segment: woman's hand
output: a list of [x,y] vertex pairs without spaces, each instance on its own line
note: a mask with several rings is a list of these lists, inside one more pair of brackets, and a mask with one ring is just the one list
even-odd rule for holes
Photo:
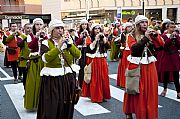
[[36,38],[40,38],[43,39],[46,35],[45,31],[44,30],[40,30],[40,31],[36,33]]
[[150,32],[152,32],[148,30],[145,32],[145,36],[150,40],[151,40],[150,36]]
[[83,37],[89,36],[89,34],[87,30],[84,30],[82,33],[81,31],[80,38],[85,38]]
[[170,35],[171,40],[172,38],[176,38],[177,34],[175,31]]
[[40,37],[40,32],[36,32],[36,36],[35,34],[36,38],[38,38]]
[[100,33],[99,33],[95,36],[95,40],[96,42],[100,40]]
[[58,48],[61,48],[63,44],[64,42],[65,44],[66,39],[61,37],[59,40],[58,44]]
[[104,36],[103,41],[105,45],[107,41],[107,40],[105,36],[103,35]]
[[81,40],[83,37],[83,33],[81,33],[80,36]]
[[16,37],[20,35],[20,30],[19,32],[18,30],[14,32],[13,35],[13,36],[17,36]]

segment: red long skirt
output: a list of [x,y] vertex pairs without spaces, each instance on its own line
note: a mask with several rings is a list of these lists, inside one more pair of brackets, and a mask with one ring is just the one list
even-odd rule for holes
[[[161,59],[163,54],[163,50],[159,50],[161,51],[157,51],[157,56],[156,67],[158,75],[158,81],[162,83],[163,83],[164,79],[164,72],[160,72]],[[169,78],[168,82],[173,82],[174,81],[173,76],[173,72],[170,72]]]
[[[158,81],[157,74],[155,66],[155,63],[151,63],[147,65],[142,64],[141,66],[141,70],[140,87],[140,94],[136,95],[128,95],[126,92],[124,96],[123,110],[125,114],[134,113],[135,113],[137,119],[157,119],[158,117]],[[132,66],[128,68],[131,69],[132,69]]]
[[110,93],[109,79],[108,72],[108,66],[106,60],[106,58],[92,58],[94,59],[87,57],[87,64],[91,63],[92,61],[92,75],[91,79],[92,77],[90,84],[88,84],[83,81],[82,92],[82,96],[85,97],[90,97],[92,102],[103,102],[104,99],[109,99],[111,98]]
[[117,77],[117,86],[119,86],[123,88],[125,87],[125,78],[126,80],[125,75],[125,71],[127,67],[127,66],[129,63],[129,61],[127,61],[127,58],[130,54],[130,50],[124,50],[123,52],[123,56],[121,60],[119,60],[118,72]]

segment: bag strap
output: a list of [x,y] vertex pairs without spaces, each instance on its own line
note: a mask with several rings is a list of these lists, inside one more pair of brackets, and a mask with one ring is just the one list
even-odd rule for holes
[[60,49],[59,49],[61,53],[63,58],[69,67],[71,68],[72,72],[74,72],[72,68],[65,57],[65,56],[62,50]]
[[[145,54],[145,50],[143,48],[143,50],[140,60],[141,61],[144,54]],[[140,67],[141,63],[139,61],[138,67]]]
[[[76,80],[76,74],[74,72],[76,71],[73,71],[72,67],[70,65],[65,57],[65,56],[62,50],[60,49],[59,49],[62,55],[62,56],[69,67],[70,67],[75,78],[75,84],[76,88],[79,88],[80,90],[80,86],[78,84],[78,80]],[[65,73],[65,68],[64,71]]]
[[[145,50],[143,48],[143,50],[140,60],[141,61],[144,54],[145,54]],[[144,48],[145,48],[145,47],[144,46]],[[140,64],[140,63],[139,62],[139,64]]]
[[152,56],[154,55],[152,53],[146,44],[144,45],[146,46],[148,51],[149,51]]

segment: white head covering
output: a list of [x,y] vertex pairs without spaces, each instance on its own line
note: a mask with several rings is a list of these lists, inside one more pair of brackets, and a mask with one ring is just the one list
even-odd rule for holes
[[64,23],[60,20],[54,19],[55,20],[51,20],[49,24],[49,32],[50,32],[56,27],[64,27]]
[[138,15],[135,19],[135,24],[138,24],[142,21],[148,21],[148,18],[143,15]]
[[80,24],[84,24],[89,22],[85,19],[82,19],[80,22]]
[[133,26],[133,24],[129,22],[125,22],[127,23],[123,24],[123,28],[126,29],[126,27]]
[[101,25],[96,23],[92,24],[92,29],[95,27],[100,27],[101,29]]
[[178,30],[180,33],[180,26],[179,28],[177,24],[175,30]]
[[167,23],[172,21],[169,19],[163,19],[163,20],[162,24]]
[[36,18],[33,20],[33,24],[38,23],[44,24],[43,20],[40,18]]

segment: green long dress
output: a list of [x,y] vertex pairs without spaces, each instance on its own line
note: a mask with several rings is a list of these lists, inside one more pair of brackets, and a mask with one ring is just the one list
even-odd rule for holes
[[24,108],[31,111],[31,110],[33,111],[37,109],[38,105],[40,90],[41,80],[40,76],[40,72],[43,67],[44,64],[43,63],[39,55],[35,55],[37,56],[31,56],[29,57],[30,61],[28,65],[29,67],[27,72],[26,85],[25,89],[24,104]]
[[110,56],[110,60],[118,59],[117,58],[119,52],[119,49],[115,42],[113,41],[115,40],[112,40],[111,47]]
[[43,63],[41,59],[42,58],[37,58],[37,56],[31,56],[30,59],[36,58],[36,60],[30,60],[30,66],[27,73],[26,86],[25,91],[24,104],[24,108],[28,110],[33,110],[37,109],[38,105],[40,90],[40,86],[41,82],[40,77],[40,72],[43,67]]

